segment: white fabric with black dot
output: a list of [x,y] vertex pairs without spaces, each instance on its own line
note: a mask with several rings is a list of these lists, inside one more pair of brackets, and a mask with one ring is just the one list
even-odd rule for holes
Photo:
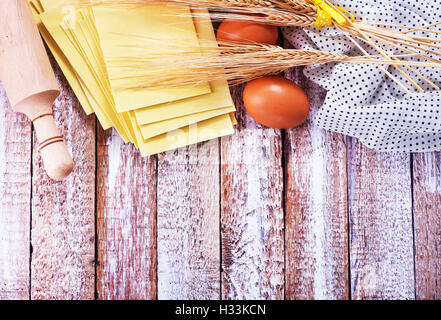
[[[411,71],[404,69],[426,92],[420,94],[393,66],[387,67],[390,72],[417,95],[416,99],[407,94],[377,66],[344,63],[315,65],[306,67],[304,73],[311,80],[318,83],[328,91],[324,104],[315,115],[314,122],[319,127],[359,138],[368,147],[381,151],[420,152],[441,151],[441,93],[419,78]],[[337,0],[332,3],[344,8],[355,15],[357,19],[388,24],[421,27],[441,20],[441,0],[410,0],[406,1],[364,0]],[[342,53],[353,56],[363,54],[351,42],[334,27],[318,30],[314,28],[306,29],[287,27],[282,29],[286,38],[295,48],[321,50]],[[416,67],[418,71],[441,88],[441,69]],[[407,54],[398,49],[382,45],[383,49],[394,54]],[[441,34],[415,32],[414,35],[441,38]],[[379,55],[376,51],[367,45],[362,45],[370,54]],[[438,25],[430,30],[440,30]],[[426,61],[413,56],[417,61]]]

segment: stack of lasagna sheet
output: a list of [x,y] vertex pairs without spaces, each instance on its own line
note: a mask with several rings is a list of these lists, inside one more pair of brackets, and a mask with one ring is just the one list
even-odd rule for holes
[[[209,13],[198,8],[197,16],[194,9],[183,7],[169,7],[156,5],[132,7],[128,6],[89,6],[90,0],[28,0],[38,24],[41,33],[81,104],[87,114],[95,114],[104,129],[115,128],[125,142],[131,142],[138,148],[143,156],[147,156],[231,134],[236,121],[233,114],[235,110],[227,81],[202,82],[196,86],[146,88],[138,85],[135,77],[125,77],[126,70],[123,65],[111,62],[127,59],[139,55],[139,45],[143,47],[142,54],[148,57],[149,47],[156,56],[161,53],[160,43],[172,42],[178,39],[185,39],[189,46],[198,47],[214,43],[216,39],[212,25],[204,15]],[[153,66],[144,70],[136,70],[144,77],[151,72],[162,72]]]

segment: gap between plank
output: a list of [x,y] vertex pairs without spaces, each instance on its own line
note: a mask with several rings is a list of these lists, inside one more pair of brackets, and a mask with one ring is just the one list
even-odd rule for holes
[[412,227],[413,249],[413,258],[414,280],[414,297],[416,301],[417,299],[417,282],[416,257],[416,246],[415,225],[415,208],[414,187],[414,162],[413,164],[414,157],[412,153],[410,155],[410,169],[411,191],[411,201],[412,223]]
[[30,209],[29,216],[30,214],[29,221],[29,287],[28,291],[29,295],[29,300],[32,300],[32,256],[33,252],[32,239],[32,213],[33,205],[32,207],[33,195],[33,165],[34,159],[33,155],[34,147],[34,142],[33,137],[34,133],[34,129],[32,124],[30,124],[31,126],[31,139],[30,162]]
[[100,125],[97,119],[95,117],[95,184],[94,188],[95,192],[94,215],[94,225],[95,239],[94,250],[95,248],[94,257],[94,299],[98,301],[98,276],[97,272],[98,268],[98,240],[99,242],[98,235],[98,164],[99,166],[98,159],[98,126]]
[[219,162],[218,166],[219,172],[219,272],[220,270],[219,279],[219,300],[222,300],[222,274],[223,270],[222,265],[223,265],[222,256],[222,138],[218,138]]
[[158,300],[159,294],[159,284],[158,265],[159,267],[158,258],[158,205],[158,197],[159,175],[159,156],[155,154],[155,173],[156,177],[155,196],[155,215],[154,219],[155,227],[155,235],[153,236],[155,239],[155,252],[156,250],[155,259],[155,271],[156,275],[155,284],[155,299]]
[[286,130],[281,130],[281,144],[282,150],[281,154],[282,180],[283,184],[282,189],[282,199],[283,221],[283,246],[284,250],[283,254],[284,258],[284,271],[283,273],[284,277],[284,281],[283,300],[286,300],[286,293],[287,289],[286,280],[286,259],[287,261],[286,252],[286,211],[287,213],[286,206],[286,186],[288,178],[286,172],[286,145],[285,147],[286,139]]
[[[352,300],[352,289],[351,266],[351,252],[350,248],[351,240],[351,231],[350,206],[349,195],[350,191],[349,188],[350,184],[349,181],[350,177],[349,166],[350,164],[349,153],[350,155],[349,144],[353,144],[350,137],[345,136],[344,140],[346,147],[346,197],[347,199],[346,203],[347,211],[346,213],[347,217],[347,248],[348,266],[348,270],[347,274],[348,278],[348,300]],[[349,143],[348,142],[349,139]]]

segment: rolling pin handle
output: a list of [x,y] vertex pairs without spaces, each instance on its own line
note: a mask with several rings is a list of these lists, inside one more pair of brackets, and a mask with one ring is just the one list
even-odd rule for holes
[[61,180],[69,175],[72,171],[74,167],[74,163],[65,143],[56,124],[52,113],[43,113],[45,114],[38,115],[32,120],[39,144],[40,151],[45,168],[48,176],[55,180]]

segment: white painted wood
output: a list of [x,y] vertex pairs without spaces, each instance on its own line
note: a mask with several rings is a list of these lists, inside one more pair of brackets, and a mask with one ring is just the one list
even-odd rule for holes
[[378,153],[363,146],[354,139],[349,139],[348,146],[349,207],[350,211],[350,263],[352,299],[414,299],[415,295],[414,276],[414,261],[412,223],[411,178],[410,173],[410,154]]
[[13,112],[6,97],[4,88],[0,82],[0,213],[0,300],[19,299],[29,299],[29,262],[30,244],[29,240],[30,222],[31,176],[31,125],[25,116]]
[[219,140],[210,141],[158,155],[158,283],[158,299],[220,299],[220,265],[219,206]]
[[261,126],[248,116],[241,102],[241,89],[236,87],[234,93],[237,109],[238,123],[235,134],[230,137],[222,138],[221,159],[221,167],[222,181],[221,188],[222,202],[221,221],[222,243],[222,299],[284,299],[284,228],[282,154],[281,134],[279,130],[268,129]]
[[69,148],[78,164],[70,176],[61,182],[55,182],[48,177],[44,169],[41,157],[37,147],[33,151],[32,228],[31,238],[33,249],[32,255],[31,282],[31,299],[94,299],[95,281],[95,175],[96,168],[95,151],[95,117],[87,117],[61,73],[57,67],[57,76],[62,93],[55,103],[54,108],[56,120]]
[[98,131],[97,178],[97,254],[98,258],[97,275],[97,283],[98,299],[155,299],[157,295],[156,266],[156,157],[143,158],[131,144],[124,144],[122,140],[114,130],[103,132],[100,127]]
[[346,164],[346,147],[343,135],[328,132],[317,127],[311,122],[315,113],[323,102],[326,92],[303,77],[301,69],[293,69],[287,72],[287,77],[294,80],[305,89],[311,104],[311,113],[310,118],[305,124],[298,128],[287,130],[285,138],[285,157],[286,169],[285,173],[286,205],[285,229],[286,267],[286,299],[347,299],[349,295],[347,218],[347,187]]
[[441,299],[441,153],[425,153],[423,154],[415,154],[413,158],[414,221],[415,247],[416,294],[417,299],[426,299],[437,300]]

